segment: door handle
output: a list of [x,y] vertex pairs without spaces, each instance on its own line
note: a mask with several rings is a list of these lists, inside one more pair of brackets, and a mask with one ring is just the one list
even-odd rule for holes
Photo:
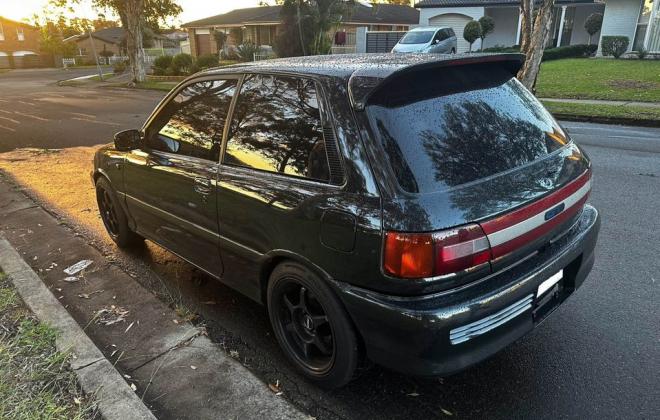
[[200,177],[195,177],[194,182],[194,187],[193,187],[196,192],[203,195],[208,195],[212,192],[212,187],[211,180],[206,178]]

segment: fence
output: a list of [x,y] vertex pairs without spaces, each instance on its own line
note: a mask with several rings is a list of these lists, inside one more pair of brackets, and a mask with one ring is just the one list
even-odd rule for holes
[[76,65],[76,61],[75,58],[64,58],[63,57],[62,62],[63,67],[74,66]]
[[406,33],[405,31],[375,31],[371,32],[369,30],[366,34],[366,53],[384,53],[391,52],[392,49]]

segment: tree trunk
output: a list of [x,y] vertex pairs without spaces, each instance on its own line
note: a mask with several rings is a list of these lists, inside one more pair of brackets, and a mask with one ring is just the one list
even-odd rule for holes
[[132,81],[135,83],[145,81],[146,77],[145,65],[144,61],[145,55],[143,47],[143,20],[144,0],[126,0],[124,3],[124,12],[119,14],[122,21],[122,25],[126,31],[126,40],[127,50],[132,76]]
[[532,92],[534,89],[543,54],[544,49],[550,30],[552,22],[553,10],[555,0],[544,0],[534,18],[533,29],[525,50],[521,49],[526,56],[523,66],[516,77]]
[[521,32],[520,47],[520,51],[524,53],[527,50],[532,30],[533,16],[533,10],[534,0],[522,0],[520,8],[521,16]]

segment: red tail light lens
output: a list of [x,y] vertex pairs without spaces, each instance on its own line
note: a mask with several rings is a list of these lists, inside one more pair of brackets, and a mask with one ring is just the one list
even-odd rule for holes
[[384,269],[387,274],[402,278],[420,278],[444,275],[457,272],[489,262],[491,257],[489,242],[479,225],[474,224],[445,231],[424,234],[412,233],[387,232],[385,238],[384,261]]

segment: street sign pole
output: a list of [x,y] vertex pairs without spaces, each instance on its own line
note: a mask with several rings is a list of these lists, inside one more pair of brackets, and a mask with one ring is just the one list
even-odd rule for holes
[[88,33],[93,53],[94,57],[97,67],[99,75],[100,80],[103,81],[103,76],[101,67],[98,58],[93,38],[91,33],[88,29]]

